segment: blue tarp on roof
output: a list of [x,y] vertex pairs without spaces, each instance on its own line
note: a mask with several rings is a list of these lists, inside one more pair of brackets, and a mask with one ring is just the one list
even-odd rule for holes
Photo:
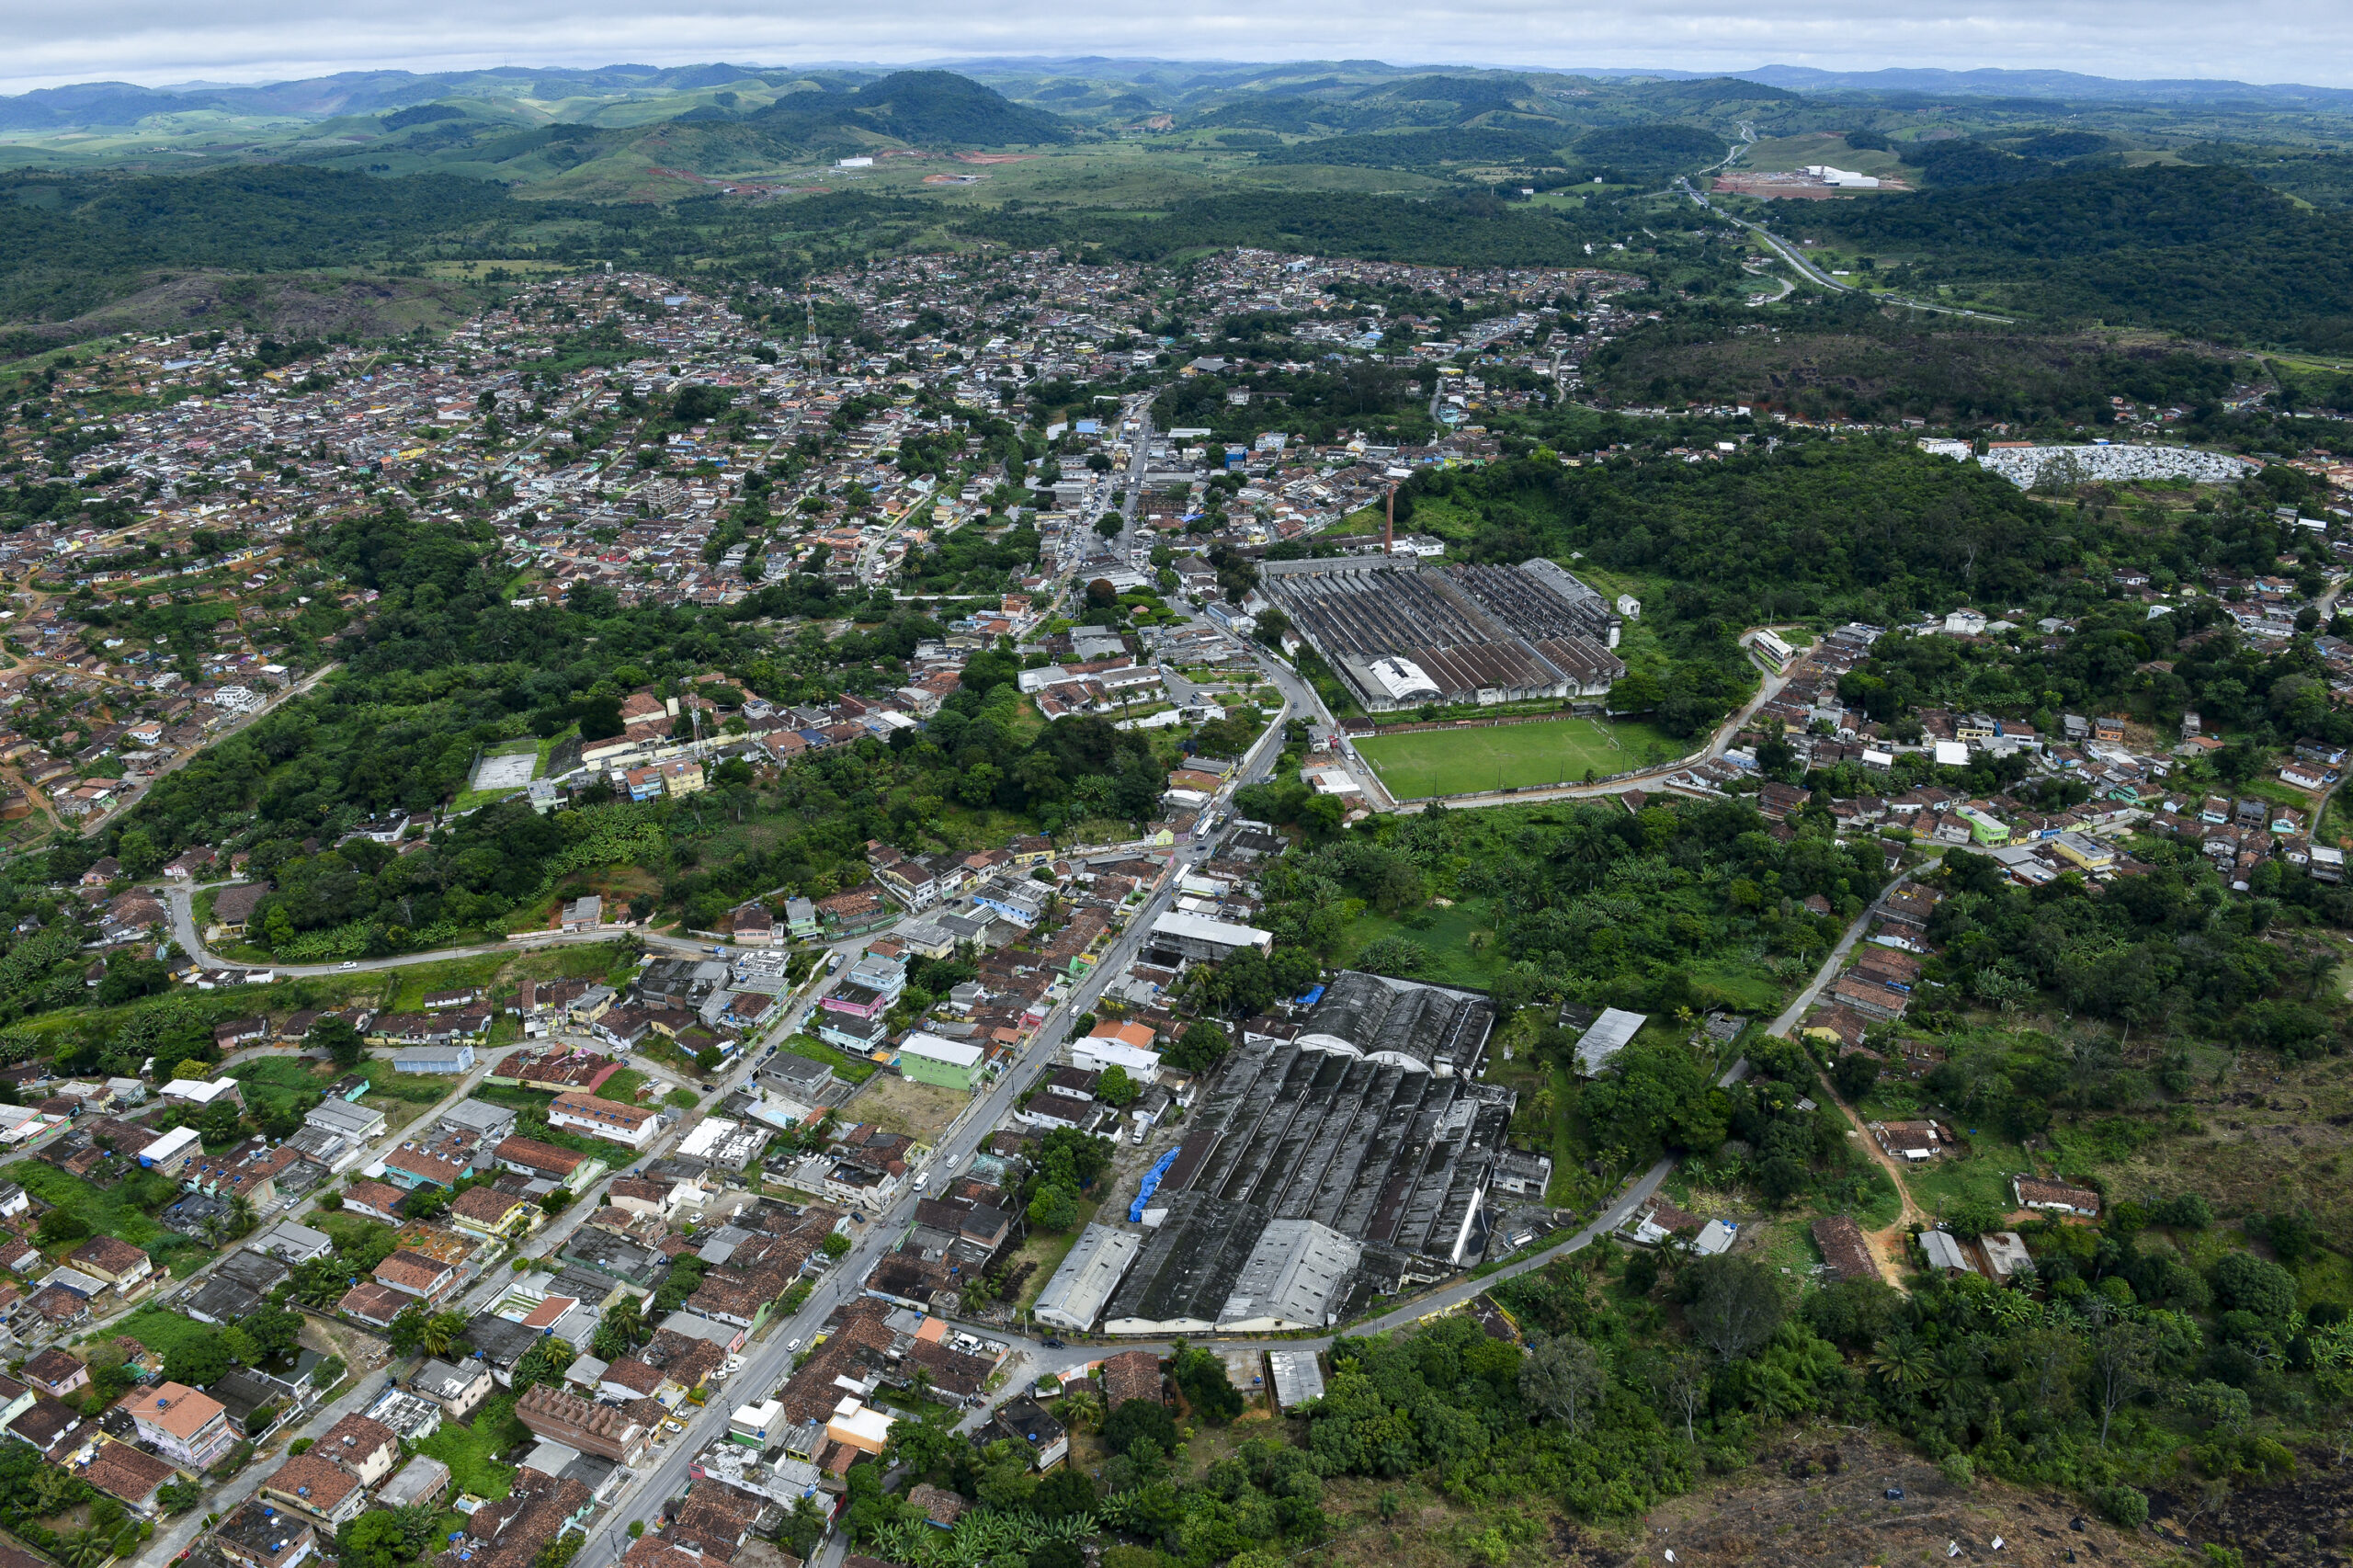
[[1128,1216],[1130,1223],[1141,1222],[1144,1209],[1168,1168],[1173,1165],[1180,1149],[1172,1148],[1158,1160],[1142,1180],[1138,1196],[1131,1204]]

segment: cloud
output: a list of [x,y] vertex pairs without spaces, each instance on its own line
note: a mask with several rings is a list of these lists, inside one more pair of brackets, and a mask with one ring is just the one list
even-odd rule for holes
[[891,63],[988,54],[1140,56],[1239,62],[1377,57],[1403,63],[1472,63],[1522,68],[1657,68],[1735,72],[1771,62],[1847,71],[1904,67],[2058,69],[2124,77],[2213,77],[2353,86],[2353,10],[2268,0],[2227,6],[2155,0],[2128,9],[2113,0],[1978,0],[1949,11],[1835,1],[1661,0],[1637,7],[1511,0],[1373,5],[1364,0],[1201,0],[1172,6],[1113,7],[1060,0],[995,8],[916,0],[879,7],[719,3],[664,7],[611,0],[246,0],[213,5],[114,0],[72,6],[0,0],[10,49],[5,68],[11,89],[105,78],[160,85],[194,78],[251,82],[368,69],[449,70],[506,65],[682,64],[720,59],[775,65],[851,61]]

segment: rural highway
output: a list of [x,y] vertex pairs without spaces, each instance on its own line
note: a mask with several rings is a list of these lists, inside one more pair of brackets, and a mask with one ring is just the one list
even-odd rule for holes
[[1970,309],[1939,304],[1894,294],[1875,295],[1836,279],[1804,256],[1802,249],[1772,233],[1764,224],[1745,220],[1717,207],[1685,176],[1678,176],[1675,183],[1698,206],[1752,233],[1763,244],[1785,260],[1811,283],[1831,291],[1861,295],[1907,308],[2006,324],[2016,324],[2016,318]]

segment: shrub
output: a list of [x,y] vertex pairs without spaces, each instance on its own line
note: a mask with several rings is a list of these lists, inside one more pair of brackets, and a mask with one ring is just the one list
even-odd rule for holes
[[2118,1484],[2101,1488],[2094,1493],[2093,1501],[2097,1511],[2111,1523],[2127,1529],[2137,1528],[2147,1520],[2149,1510],[2148,1499],[2144,1494],[2130,1486]]

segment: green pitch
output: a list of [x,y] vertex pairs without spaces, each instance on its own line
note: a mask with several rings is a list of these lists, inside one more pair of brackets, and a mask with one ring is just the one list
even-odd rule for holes
[[1597,777],[1606,777],[1681,756],[1688,747],[1641,723],[1571,718],[1538,723],[1424,731],[1359,739],[1355,746],[1396,800],[1404,800],[1580,781],[1589,768]]

